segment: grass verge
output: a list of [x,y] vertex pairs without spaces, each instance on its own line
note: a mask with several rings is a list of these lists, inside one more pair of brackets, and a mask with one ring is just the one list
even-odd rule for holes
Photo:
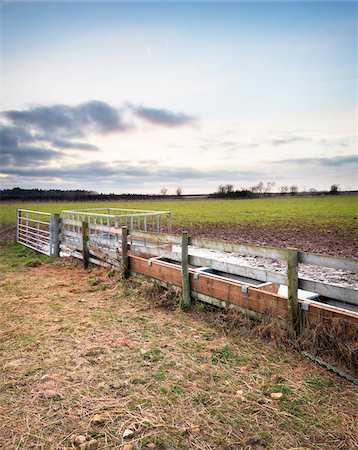
[[141,280],[121,281],[116,273],[97,268],[85,271],[75,262],[63,259],[33,267],[23,264],[14,268],[17,252],[13,244],[2,244],[0,250],[4,272],[0,286],[0,448],[37,448],[56,449],[83,448],[118,449],[233,449],[281,449],[301,447],[320,449],[350,449],[358,446],[356,430],[358,404],[355,386],[289,351],[285,347],[249,332],[249,325],[243,318],[228,322],[225,316],[199,305],[186,313],[175,307],[175,299],[152,283]]

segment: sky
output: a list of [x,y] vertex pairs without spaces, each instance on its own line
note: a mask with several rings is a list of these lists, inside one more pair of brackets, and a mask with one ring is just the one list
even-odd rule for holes
[[284,185],[328,190],[334,182],[342,189],[358,189],[357,162],[357,2],[338,1],[190,2],[26,2],[4,1],[1,6],[1,43],[0,184],[1,188],[85,189],[108,193],[157,193],[165,186],[171,194],[180,186],[185,194],[214,192],[220,184],[233,184],[236,189],[251,187],[261,181],[275,181],[275,191]]

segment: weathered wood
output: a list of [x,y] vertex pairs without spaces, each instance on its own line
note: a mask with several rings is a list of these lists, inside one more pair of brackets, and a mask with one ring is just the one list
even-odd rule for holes
[[149,240],[153,242],[158,242],[171,243],[179,245],[181,244],[181,236],[160,233],[150,232],[144,232],[135,230],[131,230],[130,235],[135,238],[141,239],[145,239]]
[[[215,270],[245,277],[264,282],[271,282],[279,284],[287,284],[287,277],[282,273],[244,266],[215,259],[192,255],[192,251],[189,246],[190,264],[198,267],[205,266],[210,267]],[[139,245],[131,244],[130,249],[139,255],[160,256],[174,261],[181,262],[181,254],[177,252],[169,251],[159,248],[145,248]]]
[[226,252],[244,254],[253,256],[257,256],[274,259],[286,260],[287,254],[285,250],[277,248],[269,247],[262,247],[243,244],[238,244],[225,241],[215,240],[211,240],[199,238],[192,238],[191,243],[192,246],[214,250]]
[[128,228],[126,227],[122,227],[122,274],[122,278],[125,279],[129,277],[129,267],[128,246]]
[[326,283],[299,278],[298,281],[298,288],[309,291],[314,292],[320,295],[358,306],[358,291],[355,289],[348,288],[335,285],[326,284]]
[[89,265],[89,260],[90,258],[88,246],[88,223],[84,221],[82,223],[82,251],[83,265],[84,269],[87,269]]
[[291,338],[295,338],[299,333],[299,314],[298,291],[298,250],[293,248],[287,248],[287,279],[288,293],[287,297],[288,325],[288,332]]
[[182,253],[181,257],[182,261],[181,260],[182,274],[182,307],[188,307],[191,302],[190,289],[189,266],[189,257],[188,253],[189,239],[188,232],[184,231],[182,234]]
[[322,255],[306,252],[301,252],[301,250],[298,254],[299,263],[319,266],[326,267],[343,270],[347,271],[358,272],[358,260],[340,257],[334,257],[326,255]]
[[[250,310],[260,314],[265,314],[269,312],[280,321],[281,325],[287,319],[287,300],[277,294],[265,291],[261,291],[260,288],[248,287],[246,295],[243,291],[243,284],[233,280],[224,279],[213,274],[205,273],[201,273],[199,279],[194,279],[194,270],[189,269],[192,299],[196,297],[195,293],[206,295],[217,300],[217,305],[227,307],[231,305],[235,305],[241,308]],[[138,273],[178,287],[181,286],[182,281],[181,274],[181,267],[161,260],[153,260],[151,265],[149,266],[146,259],[138,256],[130,255],[131,269],[131,273]],[[313,323],[322,318],[343,318],[358,325],[358,314],[350,311],[312,301],[299,301],[299,303],[309,304],[309,310],[304,312],[305,318],[308,323]]]
[[[237,275],[256,280],[264,282],[271,282],[279,284],[286,284],[287,278],[284,274],[267,270],[249,267],[223,261],[216,259],[206,258],[198,256],[190,256],[190,260],[192,265],[199,266],[206,266],[210,267],[215,270],[230,274]],[[190,248],[188,253],[191,255]]]
[[60,218],[59,214],[54,214],[53,217],[53,256],[55,257],[59,257],[60,247]]
[[172,260],[177,262],[181,262],[181,253],[177,252],[168,251],[164,249],[157,247],[145,247],[140,245],[134,244],[129,244],[129,248],[133,254],[137,255],[154,257],[158,256]]

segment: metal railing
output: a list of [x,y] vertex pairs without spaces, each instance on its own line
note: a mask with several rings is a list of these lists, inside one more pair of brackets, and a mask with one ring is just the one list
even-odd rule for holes
[[88,244],[92,250],[96,247],[102,249],[104,253],[109,251],[114,252],[118,252],[121,247],[122,231],[122,227],[127,227],[130,233],[133,231],[138,230],[144,233],[154,233],[158,234],[167,233],[170,235],[172,230],[172,224],[171,213],[167,211],[156,211],[110,208],[92,208],[94,209],[74,210],[65,210],[62,212],[61,229],[61,249],[68,253],[68,251],[73,253],[82,248],[83,240],[83,223],[86,223]]
[[44,254],[52,256],[54,252],[54,240],[53,236],[54,226],[54,219],[53,214],[43,212],[21,209],[17,209],[16,228],[16,238],[17,242]]
[[[112,227],[118,229],[125,225],[130,231],[134,230],[157,233],[166,233],[171,234],[172,230],[172,224],[171,213],[167,211],[156,211],[140,210],[111,208],[92,208],[94,209],[74,210],[64,210],[62,213],[62,222],[74,221],[81,222],[86,221],[89,226]],[[76,225],[74,222],[72,225]]]

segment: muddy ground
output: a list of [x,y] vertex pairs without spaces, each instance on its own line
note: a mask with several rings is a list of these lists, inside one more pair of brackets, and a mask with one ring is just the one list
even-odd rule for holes
[[290,247],[298,248],[299,250],[349,258],[358,258],[358,227],[331,227],[328,229],[321,229],[315,226],[292,223],[270,225],[263,227],[258,224],[252,223],[244,226],[232,225],[225,223],[218,223],[212,224],[208,223],[206,224],[195,224],[183,227],[184,226],[173,225],[173,233],[180,233],[184,230],[197,237],[203,237],[211,239],[217,239],[263,246],[269,246],[285,248]]

